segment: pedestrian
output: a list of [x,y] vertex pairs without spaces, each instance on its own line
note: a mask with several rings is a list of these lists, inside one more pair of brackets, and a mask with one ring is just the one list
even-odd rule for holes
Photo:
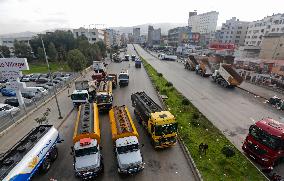
[[204,152],[206,156],[206,152],[208,149],[208,145],[205,143],[203,146]]
[[202,142],[199,146],[199,153],[202,154],[204,147],[203,143]]

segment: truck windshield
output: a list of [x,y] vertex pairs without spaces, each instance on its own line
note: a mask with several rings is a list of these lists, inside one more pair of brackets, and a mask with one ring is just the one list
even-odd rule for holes
[[84,100],[88,98],[88,94],[84,93],[80,93],[82,94],[72,94],[71,97],[72,100]]
[[77,150],[75,150],[75,156],[77,157],[81,157],[82,156],[94,154],[98,152],[98,150],[96,146],[95,147],[91,147]]
[[129,152],[137,151],[139,149],[139,145],[137,144],[131,144],[133,145],[129,145],[118,147],[117,150],[118,154],[121,154]]
[[98,105],[100,103],[108,103],[112,101],[111,97],[108,95],[100,95],[98,96],[97,97],[97,101]]
[[266,132],[254,125],[252,125],[249,130],[249,132],[253,137],[256,140],[262,144],[274,150],[280,150],[284,148],[284,143],[281,139]]
[[173,123],[173,124],[160,125],[156,125],[155,128],[155,134],[156,136],[160,136],[170,134],[177,132],[177,123]]
[[126,74],[120,74],[119,77],[119,79],[129,79],[128,75]]

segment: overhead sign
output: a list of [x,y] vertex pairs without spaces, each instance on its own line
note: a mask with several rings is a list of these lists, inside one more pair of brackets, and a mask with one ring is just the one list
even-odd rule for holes
[[28,63],[26,58],[0,58],[0,71],[8,71],[6,70],[12,71],[16,71],[29,70],[29,68]]
[[21,77],[22,75],[23,74],[19,71],[2,71],[1,74],[3,77],[9,80],[14,80]]

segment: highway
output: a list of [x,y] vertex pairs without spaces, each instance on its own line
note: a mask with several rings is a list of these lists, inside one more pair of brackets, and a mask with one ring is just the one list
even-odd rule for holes
[[[237,88],[233,89],[227,89],[216,84],[208,78],[201,77],[193,72],[184,69],[183,64],[169,61],[162,61],[154,57],[136,44],[135,47],[139,54],[169,81],[173,83],[174,87],[179,91],[193,103],[218,129],[222,131],[227,138],[240,150],[243,142],[248,132],[249,126],[255,122],[265,117],[270,117],[276,120],[281,120],[278,118],[284,117],[283,111],[279,111],[266,104],[263,103],[264,100],[256,97],[244,91]],[[274,169],[284,177],[284,163]],[[134,52],[133,47],[132,50]]]
[[[178,144],[171,148],[163,150],[155,151],[151,145],[150,140],[142,126],[136,122],[131,105],[130,94],[139,91],[144,91],[158,103],[160,103],[153,87],[143,67],[137,70],[134,66],[134,62],[130,61],[129,62],[115,63],[111,62],[107,67],[109,73],[118,73],[123,69],[129,69],[130,81],[129,86],[121,88],[117,87],[113,92],[114,96],[114,105],[126,105],[130,110],[133,119],[138,130],[140,137],[139,139],[140,143],[145,145],[141,149],[145,164],[145,169],[136,175],[126,177],[124,176],[120,176],[117,171],[116,160],[114,156],[111,136],[111,132],[108,114],[100,114],[101,140],[102,149],[104,160],[104,173],[95,180],[105,180],[109,181],[124,180],[128,180],[147,181],[151,180],[162,181],[167,180],[190,181],[195,180],[180,145]],[[39,174],[35,176],[34,180],[46,180],[55,179],[59,181],[69,180],[79,180],[74,176],[73,163],[73,159],[70,154],[72,143],[72,139],[74,128],[74,124],[76,117],[76,111],[72,111],[71,115],[68,118],[62,125],[59,130],[64,142],[59,147],[59,157],[52,166],[50,171],[48,173],[43,175]],[[85,77],[89,79],[91,78],[91,73]],[[71,104],[71,101],[67,101],[66,104]],[[131,50],[129,54],[133,53]]]

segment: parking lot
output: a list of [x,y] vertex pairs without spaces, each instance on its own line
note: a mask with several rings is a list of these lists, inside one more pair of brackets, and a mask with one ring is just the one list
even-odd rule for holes
[[[35,108],[41,104],[54,95],[54,89],[57,93],[59,91],[68,84],[75,78],[79,75],[78,74],[72,73],[56,73],[53,77],[53,86],[52,87],[51,80],[47,78],[43,78],[47,80],[45,80],[41,82],[35,81],[29,81],[29,79],[26,79],[25,81],[27,89],[26,89],[22,92],[25,92],[25,90],[29,90],[30,87],[39,87],[39,86],[43,87],[44,92],[35,92],[35,94],[27,95],[29,96],[22,94],[27,98],[24,98],[25,106],[25,108],[20,108],[20,109],[16,114],[12,113],[8,113],[6,112],[2,115],[3,111],[0,115],[1,123],[0,128],[0,132],[4,130],[14,123],[14,122],[18,120]],[[0,97],[0,104],[6,103],[5,102],[5,100],[11,98],[15,98],[15,96],[4,96],[1,92]],[[46,76],[46,73],[42,75]],[[36,74],[39,75],[41,74]],[[3,88],[1,91],[2,92]],[[40,114],[39,117],[41,116]]]

